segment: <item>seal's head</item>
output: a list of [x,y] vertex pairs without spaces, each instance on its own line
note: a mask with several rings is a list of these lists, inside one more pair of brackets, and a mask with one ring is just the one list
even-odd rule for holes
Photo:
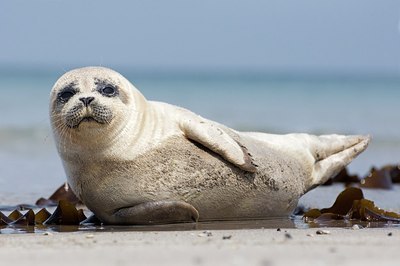
[[78,143],[80,147],[85,146],[84,143],[91,145],[100,141],[112,141],[128,124],[133,119],[139,119],[140,114],[144,107],[145,103],[144,97],[133,86],[128,80],[118,73],[110,69],[101,67],[86,67],[70,71],[61,76],[55,84],[51,92],[50,109],[51,122],[57,142],[62,143],[71,147],[74,143]]

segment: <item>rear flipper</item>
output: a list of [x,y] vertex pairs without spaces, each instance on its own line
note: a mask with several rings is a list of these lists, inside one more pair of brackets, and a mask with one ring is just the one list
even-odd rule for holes
[[[325,152],[328,151],[326,158],[316,158],[317,160],[314,166],[313,176],[313,186],[325,183],[329,179],[337,174],[356,157],[367,148],[371,137],[350,136],[338,142],[339,145],[335,145],[335,141],[333,139],[331,142],[330,149],[325,149]],[[342,146],[343,142],[348,145]],[[356,144],[353,144],[355,140]],[[340,150],[340,145],[342,147]],[[327,140],[329,139],[327,136]]]
[[310,150],[312,154],[316,161],[319,161],[329,157],[330,156],[336,154],[356,145],[362,142],[367,139],[369,140],[369,136],[355,135],[339,135],[334,134],[330,135],[326,135],[316,136],[307,135],[308,138],[310,138]]
[[113,216],[116,218],[118,224],[162,224],[184,222],[197,222],[199,215],[198,211],[191,205],[185,202],[181,201],[155,201],[153,202],[148,202],[137,205],[132,207],[122,208],[115,212]]

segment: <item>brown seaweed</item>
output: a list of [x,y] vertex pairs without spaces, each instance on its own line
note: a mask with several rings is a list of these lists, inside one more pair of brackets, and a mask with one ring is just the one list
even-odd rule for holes
[[354,202],[354,205],[352,209],[349,213],[349,216],[354,218],[356,217],[364,221],[373,221],[396,222],[400,222],[400,214],[393,212],[386,211],[375,206],[374,202],[366,199],[362,199]]
[[78,209],[71,203],[62,199],[55,210],[52,214],[43,208],[35,214],[31,208],[24,214],[17,210],[13,211],[7,216],[0,212],[0,226],[15,225],[23,226],[42,225],[79,225],[83,220],[87,219],[82,209]]
[[[303,217],[304,217],[306,221],[312,219],[317,219],[324,214],[329,214],[336,217],[335,220],[338,219],[337,215],[344,217],[352,209],[354,200],[359,200],[364,198],[362,191],[358,188],[353,187],[349,187],[340,193],[337,198],[333,205],[329,208],[317,209],[312,209],[306,212]],[[327,215],[323,216],[327,218]]]
[[79,225],[80,222],[86,219],[85,214],[84,216],[83,211],[79,212],[72,203],[69,202],[65,200],[60,200],[58,205],[56,209],[53,213],[44,223],[44,224],[48,225],[52,224],[61,225]]
[[35,223],[38,224],[43,224],[51,215],[50,211],[49,213],[45,208],[42,208],[37,214],[36,212],[35,219]]
[[359,200],[364,198],[362,190],[358,188],[353,187],[349,187],[340,193],[337,198],[333,205],[329,208],[327,208],[321,209],[321,213],[332,213],[340,215],[345,215],[349,212],[352,207],[355,200]]
[[372,168],[369,175],[365,178],[360,181],[360,187],[369,188],[390,189],[392,189],[393,185],[391,173],[391,167],[384,167],[380,169],[378,169]]
[[305,213],[303,217],[306,222],[318,222],[338,220],[358,220],[372,222],[396,222],[400,223],[400,214],[386,211],[375,206],[374,202],[364,198],[361,188],[349,187],[340,193],[332,207],[321,209],[312,209]]
[[68,183],[66,182],[58,188],[48,199],[42,198],[41,198],[36,201],[36,205],[41,207],[48,206],[56,206],[60,200],[65,200],[75,205],[78,204],[82,204],[82,203],[77,197],[71,189]]
[[369,172],[365,177],[361,177],[357,175],[350,175],[346,167],[334,177],[330,179],[322,185],[331,185],[334,183],[343,183],[347,186],[358,186],[366,188],[391,189],[394,183],[400,183],[400,165],[387,165],[380,168],[371,168]]
[[13,220],[12,220],[1,212],[0,213],[0,226],[3,225],[7,225],[13,222]]
[[25,214],[21,216],[17,219],[12,222],[11,224],[14,225],[21,225],[26,226],[31,225],[35,225],[35,215],[32,209],[29,209]]
[[393,183],[400,183],[400,165],[396,165],[394,166],[387,166],[389,169],[390,175]]
[[9,214],[8,218],[12,220],[12,221],[16,221],[17,220],[21,217],[23,216],[21,212],[17,210],[15,210]]

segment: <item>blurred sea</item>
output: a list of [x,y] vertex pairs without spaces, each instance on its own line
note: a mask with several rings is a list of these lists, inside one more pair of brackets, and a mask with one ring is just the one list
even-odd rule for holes
[[[261,131],[281,134],[295,132],[303,132],[317,134],[335,133],[346,134],[372,134],[373,141],[369,149],[350,165],[349,170],[363,175],[373,166],[379,166],[400,161],[400,78],[391,77],[264,74],[256,72],[221,72],[217,73],[173,72],[146,72],[123,70],[121,72],[150,100],[163,101],[187,108],[205,117],[225,124],[238,130]],[[31,203],[39,196],[49,196],[65,179],[63,169],[54,145],[49,124],[48,111],[49,93],[53,84],[63,71],[19,70],[0,69],[0,204],[15,200]]]

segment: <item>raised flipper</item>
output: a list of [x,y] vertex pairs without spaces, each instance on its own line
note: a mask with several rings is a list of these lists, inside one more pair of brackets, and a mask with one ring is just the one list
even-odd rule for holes
[[243,145],[234,140],[231,136],[217,125],[209,121],[198,116],[193,115],[191,118],[182,120],[180,124],[182,130],[187,138],[197,142],[214,152],[220,155],[225,159],[243,170],[253,173],[257,171],[256,165],[253,162],[251,156]]
[[197,222],[199,215],[198,211],[191,205],[185,202],[181,201],[156,201],[152,202],[146,202],[132,207],[122,208],[115,212],[113,215],[115,217],[118,224],[161,224],[183,222]]
[[318,185],[326,182],[330,178],[336,175],[342,169],[347,165],[356,157],[367,148],[370,140],[370,136],[337,136],[334,135],[330,136],[323,136],[319,137],[327,142],[325,147],[323,156],[320,154],[315,153],[316,159],[312,176],[313,185]]
[[326,135],[316,136],[308,135],[309,141],[310,150],[312,154],[316,161],[322,160],[347,149],[366,140],[369,142],[369,137],[360,135],[339,135],[333,134],[331,135]]

